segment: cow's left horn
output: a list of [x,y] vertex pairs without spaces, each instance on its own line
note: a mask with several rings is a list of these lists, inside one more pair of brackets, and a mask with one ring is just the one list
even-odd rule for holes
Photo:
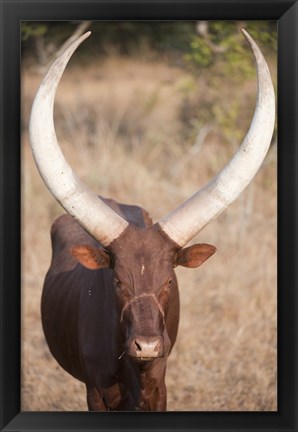
[[246,31],[242,30],[252,49],[255,58],[258,78],[258,97],[254,117],[250,128],[241,146],[233,158],[215,178],[170,214],[158,222],[161,228],[178,246],[182,247],[190,240],[210,221],[214,219],[221,213],[235,200],[254,177],[262,163],[269,148],[274,128],[275,112],[275,96],[268,66],[258,46]]
[[91,33],[87,32],[70,45],[55,61],[43,80],[35,98],[32,109],[29,129],[31,146],[37,167],[45,183],[53,195],[69,214],[73,216],[87,232],[107,247],[127,227],[128,223],[110,208],[80,181],[76,176],[66,161],[60,149],[56,136],[53,118],[53,109],[56,90],[64,70],[71,56],[76,49]]

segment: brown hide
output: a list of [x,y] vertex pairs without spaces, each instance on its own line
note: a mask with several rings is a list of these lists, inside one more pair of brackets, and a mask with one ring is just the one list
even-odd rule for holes
[[[55,221],[51,230],[53,253],[52,262],[45,281],[42,299],[42,318],[44,331],[50,350],[60,365],[72,375],[86,384],[88,405],[90,410],[105,410],[110,409],[133,410],[137,409],[154,410],[164,410],[166,406],[164,379],[167,355],[176,338],[179,314],[179,302],[177,286],[173,286],[167,322],[169,336],[165,356],[143,364],[133,361],[127,354],[123,354],[126,340],[120,325],[119,312],[119,304],[116,291],[122,288],[114,285],[115,270],[107,268],[94,271],[86,268],[77,262],[70,254],[70,250],[73,246],[83,244],[97,247],[101,246],[92,238],[68,215],[63,215]],[[149,215],[139,207],[119,205],[111,200],[105,200],[110,206],[141,231],[152,223]],[[119,260],[126,263],[129,258],[129,252],[121,251],[114,269],[121,267]],[[137,291],[145,289],[144,284]],[[129,305],[124,313],[129,313]]]
[[61,366],[72,375],[86,384],[88,406],[90,410],[166,410],[166,395],[165,378],[167,358],[176,340],[179,318],[179,297],[177,283],[173,268],[179,264],[193,267],[198,265],[214,253],[215,248],[207,245],[196,245],[186,249],[185,255],[161,230],[158,224],[153,225],[147,212],[138,207],[118,204],[114,200],[103,200],[131,224],[112,242],[106,250],[79,226],[71,216],[63,215],[56,220],[51,230],[53,254],[51,265],[46,277],[42,298],[42,319],[44,331],[51,352]]

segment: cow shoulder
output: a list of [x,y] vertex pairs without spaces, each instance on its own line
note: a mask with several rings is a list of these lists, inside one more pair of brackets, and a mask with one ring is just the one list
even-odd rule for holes
[[68,248],[73,245],[78,244],[96,244],[95,240],[75,221],[73,217],[67,214],[63,214],[56,219],[52,225],[51,230],[51,235],[52,245],[53,251]]

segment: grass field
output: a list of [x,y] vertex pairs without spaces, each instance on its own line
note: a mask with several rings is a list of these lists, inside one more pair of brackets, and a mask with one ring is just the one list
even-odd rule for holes
[[[256,178],[235,203],[195,238],[192,242],[205,242],[217,246],[217,253],[199,269],[177,268],[181,300],[181,317],[178,339],[168,362],[167,380],[168,396],[168,410],[223,411],[273,411],[277,409],[276,348],[276,148],[272,146]],[[205,128],[189,130],[185,120],[185,87],[195,79],[180,68],[157,61],[146,61],[112,56],[100,62],[95,59],[88,68],[79,65],[71,66],[66,72],[57,93],[55,116],[57,134],[64,154],[76,173],[97,193],[127,203],[139,204],[148,210],[155,221],[170,211],[193,193],[222,168],[237,147],[234,141],[222,143],[220,131],[210,121]],[[22,277],[22,410],[37,411],[87,410],[84,386],[61,369],[49,353],[42,331],[40,316],[40,300],[44,276],[49,266],[51,251],[49,232],[52,222],[62,211],[44,185],[35,167],[29,146],[27,125],[33,98],[42,76],[24,64],[22,71]],[[248,97],[255,94],[255,82],[251,79],[240,91],[223,83],[224,92],[229,94],[231,104],[234,99],[244,106]],[[206,79],[203,74],[194,82],[200,90],[195,94],[204,103]],[[243,137],[253,115],[253,107],[243,121]],[[272,61],[272,71],[275,76],[275,65]]]

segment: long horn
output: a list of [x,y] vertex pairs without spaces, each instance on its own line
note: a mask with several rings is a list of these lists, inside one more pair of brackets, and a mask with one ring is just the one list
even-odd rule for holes
[[246,31],[242,30],[253,52],[256,64],[258,83],[258,94],[255,112],[251,126],[241,146],[230,162],[224,167],[222,171],[203,188],[196,193],[170,214],[159,221],[160,228],[178,245],[182,247],[189,241],[212,220],[225,210],[240,194],[253,178],[261,165],[269,148],[274,128],[275,112],[275,99],[274,90],[267,64],[259,48],[252,38]]
[[35,97],[32,109],[29,129],[31,146],[37,167],[45,183],[55,198],[69,214],[73,216],[88,233],[99,241],[105,246],[109,245],[129,224],[110,208],[78,179],[66,161],[60,149],[55,132],[53,117],[53,109],[56,90],[67,63],[75,50],[92,32],[87,32],[70,45],[55,61],[43,80]]

